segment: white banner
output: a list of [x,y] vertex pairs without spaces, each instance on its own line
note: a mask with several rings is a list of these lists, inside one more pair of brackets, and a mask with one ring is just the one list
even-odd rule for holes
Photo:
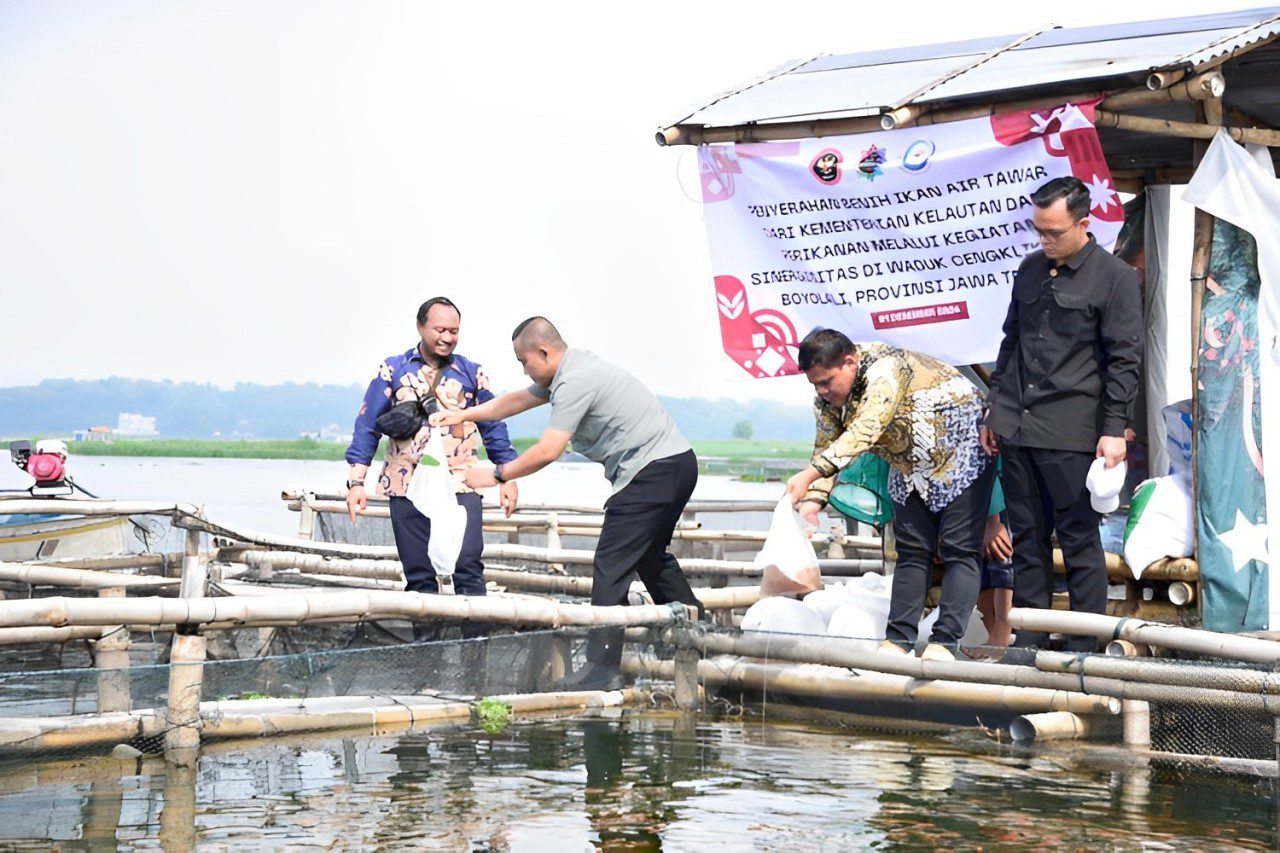
[[1040,246],[1031,222],[1030,192],[1053,177],[1076,175],[1091,188],[1091,233],[1109,250],[1119,232],[1124,214],[1092,124],[1093,103],[914,128],[791,142],[701,146],[699,165],[723,346],[727,354],[753,377],[773,377],[798,372],[794,353],[800,339],[815,327],[839,329],[855,341],[877,340],[928,353],[955,364],[980,363],[995,359],[1015,273],[1024,254]]

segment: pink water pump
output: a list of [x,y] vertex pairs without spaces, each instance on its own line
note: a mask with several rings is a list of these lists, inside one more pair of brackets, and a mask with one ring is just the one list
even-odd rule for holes
[[65,441],[54,439],[46,439],[36,442],[34,449],[29,441],[15,441],[10,444],[10,452],[13,462],[35,480],[35,484],[32,488],[32,494],[53,494],[71,487],[66,468],[67,450]]

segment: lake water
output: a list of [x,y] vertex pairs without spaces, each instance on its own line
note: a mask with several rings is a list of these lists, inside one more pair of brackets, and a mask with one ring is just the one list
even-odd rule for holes
[[[343,493],[348,467],[344,462],[289,460],[201,459],[153,457],[71,457],[70,474],[88,490],[99,496],[125,500],[183,501],[203,505],[210,520],[232,527],[288,535],[297,534],[298,513],[288,511],[279,494],[285,490]],[[589,463],[556,463],[518,483],[522,502],[549,503],[601,506],[611,492],[600,465]],[[700,500],[778,500],[784,491],[781,483],[749,483],[722,476],[702,475],[693,496]],[[0,465],[0,488],[25,488],[31,481],[13,466]],[[485,493],[486,506],[497,507],[496,489]]]
[[384,736],[306,736],[208,747],[195,773],[166,769],[159,760],[32,763],[0,777],[0,848],[47,849],[50,839],[61,849],[276,849],[436,849],[466,851],[715,850],[1009,849],[1014,850],[1274,850],[1274,802],[1251,785],[1143,769],[1091,770],[1065,756],[1025,754],[969,731],[946,737],[889,735],[789,723],[615,711],[595,715],[521,723],[492,738],[473,726],[451,726]]

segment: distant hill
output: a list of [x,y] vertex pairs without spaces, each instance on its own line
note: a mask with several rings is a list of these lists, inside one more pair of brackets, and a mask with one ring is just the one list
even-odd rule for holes
[[[173,438],[207,438],[219,433],[222,437],[291,438],[336,424],[345,432],[349,429],[364,390],[363,386],[285,383],[279,385],[239,384],[228,391],[206,384],[112,378],[100,380],[45,380],[34,386],[0,388],[0,436],[68,435],[75,430],[100,425],[115,427],[120,412],[132,412],[154,417],[160,435]],[[663,403],[686,436],[696,440],[732,438],[735,424],[750,419],[756,440],[806,440],[812,436],[812,414],[808,402],[789,405],[768,401],[661,397]],[[509,423],[512,437],[537,436],[546,427],[548,411],[542,407],[513,418]]]

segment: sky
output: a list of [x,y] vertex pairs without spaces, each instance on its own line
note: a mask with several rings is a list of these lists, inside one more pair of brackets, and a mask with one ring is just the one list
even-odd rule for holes
[[517,388],[524,380],[510,350],[510,329],[530,314],[548,315],[569,341],[621,364],[662,395],[808,400],[804,378],[751,380],[721,353],[692,147],[658,148],[653,132],[703,102],[790,59],[1028,31],[1052,23],[1075,26],[1197,14],[1262,3],[1078,1],[1073,4],[916,2],[908,5],[817,2],[479,4],[349,0],[174,2],[3,0],[0,9],[0,386],[35,384],[44,379],[122,377],[213,382],[366,383],[383,357],[413,345],[415,308],[431,295],[449,295],[463,310],[460,352],[484,364],[497,389]]

